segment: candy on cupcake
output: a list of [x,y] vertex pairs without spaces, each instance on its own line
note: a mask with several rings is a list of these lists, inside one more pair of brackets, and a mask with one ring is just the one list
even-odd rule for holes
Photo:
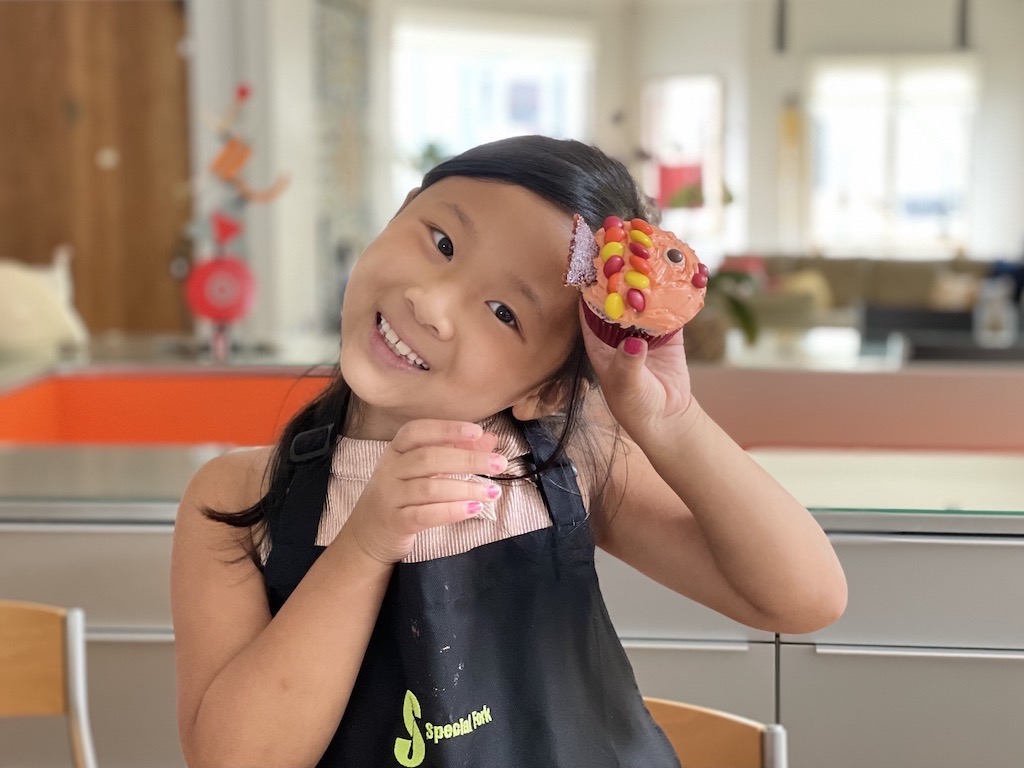
[[660,346],[678,332],[703,307],[709,271],[690,247],[674,235],[638,218],[626,221],[616,216],[606,217],[603,227],[593,234],[584,219],[576,214],[564,283],[580,288],[586,322],[600,339],[611,346],[617,346],[624,338],[632,336],[646,339],[649,348]]

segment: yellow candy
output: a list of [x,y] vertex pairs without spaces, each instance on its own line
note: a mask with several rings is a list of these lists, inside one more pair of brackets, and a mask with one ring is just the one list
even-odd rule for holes
[[627,284],[634,288],[642,290],[647,289],[650,285],[650,279],[645,275],[635,270],[629,270],[626,273],[624,278]]
[[613,293],[608,295],[605,301],[604,308],[605,313],[610,320],[618,320],[623,314],[625,306],[623,297],[617,293]]
[[638,229],[632,229],[629,234],[630,240],[631,240],[640,244],[647,248],[652,248],[652,241],[648,235]]
[[606,261],[613,256],[624,256],[625,247],[623,243],[617,242],[610,242],[605,244],[600,253],[602,260]]

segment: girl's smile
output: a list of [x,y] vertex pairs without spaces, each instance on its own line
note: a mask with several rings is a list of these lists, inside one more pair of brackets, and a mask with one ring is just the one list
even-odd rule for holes
[[406,362],[406,367],[422,370],[429,370],[429,366],[396,332],[384,316],[378,312],[377,317],[377,329],[379,336],[383,338],[388,348],[400,359]]

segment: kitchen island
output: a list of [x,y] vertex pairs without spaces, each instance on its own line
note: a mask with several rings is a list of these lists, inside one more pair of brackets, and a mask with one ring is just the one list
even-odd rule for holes
[[[850,582],[847,613],[831,627],[812,635],[779,637],[739,625],[670,592],[602,553],[597,561],[608,607],[645,693],[720,707],[766,721],[778,719],[790,730],[791,766],[991,766],[1017,765],[1015,718],[1024,705],[1024,478],[1024,372],[1017,369],[923,368],[901,371],[770,371],[694,365],[694,390],[706,409],[813,512],[834,543]],[[104,768],[182,768],[175,727],[168,565],[178,498],[194,470],[211,457],[244,442],[221,433],[217,439],[183,444],[151,438],[141,442],[25,440],[0,445],[0,591],[4,597],[83,607],[86,611],[90,697],[97,754]],[[4,721],[0,725],[5,759],[34,768],[66,763],[63,731],[57,721]],[[239,375],[240,370],[121,368],[117,376],[208,376]],[[47,378],[106,375],[110,369],[80,368],[38,372],[9,384],[8,395]],[[297,378],[303,368],[250,372]],[[263,401],[262,408],[280,418],[281,402]]]

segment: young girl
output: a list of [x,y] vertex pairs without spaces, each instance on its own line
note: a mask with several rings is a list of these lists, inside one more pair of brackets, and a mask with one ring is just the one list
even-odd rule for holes
[[592,560],[595,543],[672,589],[751,627],[792,634],[813,631],[837,619],[846,604],[845,579],[828,541],[809,513],[758,467],[701,409],[691,395],[681,334],[651,353],[639,339],[608,348],[580,322],[578,292],[562,283],[575,212],[597,230],[606,216],[649,217],[635,184],[621,164],[578,142],[524,136],[478,147],[434,168],[354,266],[345,294],[339,372],[326,392],[294,417],[275,446],[226,454],[200,468],[185,493],[177,519],[172,566],[172,596],[178,667],[178,719],[184,754],[191,767],[328,766],[678,767],[670,745],[648,715],[600,597]]

